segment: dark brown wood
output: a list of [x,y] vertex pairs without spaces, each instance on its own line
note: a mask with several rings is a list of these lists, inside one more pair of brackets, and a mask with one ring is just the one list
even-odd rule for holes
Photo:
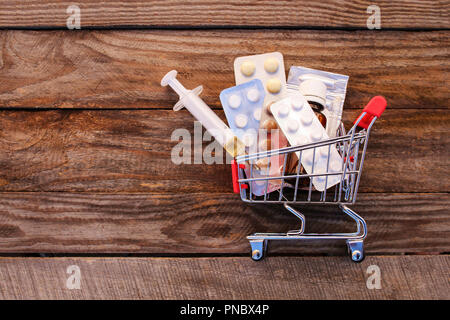
[[[105,3],[92,0],[80,0],[76,2],[81,10],[81,27],[146,26],[260,26],[268,27],[281,26],[299,27],[303,26],[316,27],[350,27],[367,28],[366,21],[371,14],[367,13],[367,9],[373,2],[361,0],[344,1],[334,0],[324,0],[320,2],[302,0],[298,1],[244,1],[234,0],[225,2],[204,0],[187,3],[181,0],[159,1],[109,1]],[[449,28],[448,13],[450,9],[447,1],[390,1],[382,0],[375,3],[381,8],[381,28]],[[61,27],[65,28],[67,19],[71,15],[66,12],[67,7],[75,3],[70,1],[27,1],[7,0],[0,3],[0,27]]]
[[[153,253],[161,254],[174,253],[229,253],[250,254],[250,248],[246,236],[255,232],[286,232],[299,227],[299,221],[279,205],[251,205],[243,203],[236,194],[220,194],[214,195],[207,193],[179,194],[140,194],[34,193],[0,193],[0,252],[7,253],[32,252],[65,253]],[[431,253],[450,252],[450,218],[448,214],[449,194],[397,194],[370,193],[359,195],[357,204],[351,207],[367,220],[369,233],[364,246],[368,254],[426,252]],[[296,206],[307,216],[306,232],[354,232],[354,223],[343,215],[336,206]],[[274,241],[269,243],[269,254],[280,254],[289,253],[347,255],[345,242],[341,241],[291,242]]]
[[0,108],[171,108],[178,98],[174,92],[160,86],[161,77],[171,69],[178,69],[181,82],[190,89],[202,83],[206,87],[202,96],[211,107],[220,108],[219,91],[234,85],[233,60],[239,56],[278,50],[284,54],[286,68],[296,64],[350,75],[346,108],[361,108],[374,95],[385,95],[391,108],[448,108],[449,40],[449,31],[421,32],[381,31],[348,31],[230,30],[208,31],[177,30],[149,31],[83,31],[79,32],[57,31],[0,31],[1,64],[0,79],[8,79],[0,82]]
[[[172,148],[181,141],[178,136],[171,142],[172,131],[185,127],[190,132],[192,145],[194,141],[194,119],[187,111],[155,110],[125,111],[121,110],[75,111],[0,111],[0,191],[136,192],[189,193],[194,192],[227,193],[232,190],[230,165],[216,164],[194,164],[193,146],[190,164],[175,165],[171,159]],[[434,110],[427,112],[420,110],[395,110],[389,109],[375,125],[370,139],[360,187],[360,192],[446,192],[450,189],[448,179],[439,178],[447,175],[450,137],[448,133],[449,113],[445,110]],[[360,112],[355,110],[345,110],[347,129]],[[207,147],[211,142],[206,140],[203,147]],[[219,115],[224,118],[223,111],[217,111]]]
[[[203,299],[384,299],[449,299],[448,270],[450,266],[449,255],[436,256],[389,256],[369,257],[360,264],[353,263],[342,257],[275,257],[259,262],[254,262],[247,258],[66,258],[0,258],[0,299]],[[68,289],[66,283],[71,274],[66,272],[69,266],[78,266],[81,276],[80,289]],[[369,278],[374,272],[368,266],[379,266],[382,289],[368,289],[367,282],[373,282]],[[181,310],[173,310],[166,313],[170,317],[178,315]]]

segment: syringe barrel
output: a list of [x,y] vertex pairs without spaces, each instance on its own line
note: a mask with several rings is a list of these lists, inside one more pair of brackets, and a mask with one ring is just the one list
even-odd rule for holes
[[193,92],[189,91],[182,99],[181,101],[185,107],[205,128],[216,140],[218,142],[223,146],[234,136],[230,128],[212,111],[206,103]]

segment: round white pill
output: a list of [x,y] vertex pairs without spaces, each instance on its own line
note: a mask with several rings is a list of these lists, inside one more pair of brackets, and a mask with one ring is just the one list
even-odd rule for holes
[[254,73],[255,69],[255,64],[251,61],[244,61],[242,64],[240,69],[242,74],[243,74],[248,77],[252,75]]
[[298,99],[291,99],[291,105],[294,110],[299,111],[302,109],[304,103],[303,100],[296,98]]
[[312,164],[312,154],[309,155],[311,156],[302,155],[302,163],[303,161],[306,166],[311,166]]
[[313,119],[312,116],[308,115],[306,115],[301,118],[301,121],[304,126],[308,126],[312,124]]
[[281,117],[286,117],[289,113],[289,109],[287,105],[283,104],[279,109],[278,111],[278,115]]
[[228,103],[230,107],[234,109],[238,108],[241,104],[241,98],[237,95],[231,95],[228,100]]
[[260,121],[261,117],[261,108],[257,108],[259,109],[254,110],[253,115],[254,119],[258,121]]
[[235,118],[235,123],[237,127],[242,128],[246,126],[248,121],[248,117],[244,114],[238,114]]
[[326,158],[328,155],[328,147],[321,147],[323,148],[319,148],[318,151],[319,155],[324,158]]
[[316,142],[320,140],[321,140],[322,136],[322,132],[320,131],[315,130],[310,133],[310,137],[312,141]]
[[259,100],[260,95],[258,90],[254,88],[251,88],[247,93],[247,99],[252,102],[255,102]]
[[255,143],[256,139],[255,135],[250,133],[247,133],[243,135],[243,143],[248,147],[250,147]]
[[339,161],[334,161],[329,164],[329,171],[336,173],[341,171],[342,165]]
[[279,64],[277,59],[273,58],[269,58],[264,61],[264,68],[266,72],[273,73],[277,71]]
[[325,183],[325,177],[321,176],[316,177],[314,178],[316,183],[321,184]]
[[300,146],[308,143],[308,141],[306,137],[304,136],[300,136],[300,137],[296,139],[296,145],[299,145]]
[[290,132],[296,132],[298,130],[299,126],[298,122],[296,120],[292,119],[289,119],[287,123],[287,127]]
[[266,84],[266,87],[269,92],[273,94],[280,92],[281,88],[281,83],[280,79],[276,78],[271,78],[273,79],[268,80]]

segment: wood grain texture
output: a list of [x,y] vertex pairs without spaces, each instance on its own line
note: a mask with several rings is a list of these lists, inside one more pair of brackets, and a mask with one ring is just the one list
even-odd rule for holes
[[[251,205],[243,203],[236,194],[223,194],[212,196],[207,193],[179,194],[95,194],[52,193],[0,193],[0,252],[7,253],[43,252],[48,253],[128,253],[180,254],[191,253],[250,254],[250,248],[246,236],[255,232],[286,232],[299,227],[299,221],[279,205]],[[431,253],[450,252],[450,217],[448,213],[449,194],[387,194],[370,193],[359,195],[357,204],[351,207],[366,219],[369,232],[364,248],[368,254],[426,252]],[[297,206],[307,217],[306,232],[354,232],[354,223],[333,206]],[[283,241],[272,241],[269,245],[269,255],[286,253],[347,255],[345,242],[341,241]]]
[[[440,256],[391,256],[369,257],[359,265],[340,257],[284,257],[272,258],[259,262],[254,262],[247,258],[47,258],[0,258],[0,299],[199,299],[203,300],[216,299],[377,299],[450,299],[449,291],[448,272],[450,265],[449,255]],[[81,274],[80,290],[68,290],[65,284],[69,276],[66,271],[70,265],[79,266]],[[381,280],[381,289],[368,289],[366,283],[369,276],[366,269],[371,265],[376,265],[380,268]],[[168,310],[167,316],[175,318],[179,310]]]
[[[374,2],[358,0],[347,1],[331,0],[325,0],[318,2],[301,0],[297,1],[241,1],[237,0],[227,1],[213,1],[205,0],[187,3],[179,0],[162,1],[109,1],[105,3],[93,0],[80,0],[76,2],[81,10],[81,28],[91,27],[132,26],[194,26],[198,27],[231,26],[262,26],[266,27],[281,26],[300,27],[304,26],[315,27],[349,27],[366,28],[366,21],[369,16],[366,9]],[[448,12],[450,9],[448,1],[390,1],[382,0],[375,3],[381,8],[382,28],[449,28]],[[75,3],[69,1],[29,1],[5,0],[0,5],[0,27],[61,27],[65,28],[67,19],[71,15],[66,12],[67,7]]]
[[219,91],[234,85],[233,60],[239,56],[272,51],[283,52],[287,71],[294,64],[350,75],[346,108],[361,108],[373,95],[384,95],[389,102],[389,108],[448,108],[448,93],[450,45],[449,31],[419,32],[383,31],[379,32],[365,31],[221,30],[217,31],[170,30],[148,31],[0,31],[0,79],[8,79],[0,82],[0,108],[171,108],[178,98],[173,91],[160,86],[161,77],[171,69],[177,69],[182,83],[189,89],[203,83],[205,89],[202,97],[211,107],[220,108]]
[[[189,193],[194,192],[227,193],[232,190],[230,164],[194,164],[194,118],[186,111],[175,112],[167,110],[145,110],[133,111],[115,110],[81,111],[66,110],[62,111],[0,111],[0,191],[117,192],[166,192]],[[364,192],[448,192],[450,188],[448,179],[439,178],[447,175],[449,161],[450,143],[449,126],[450,116],[446,110],[434,110],[430,113],[419,110],[391,110],[386,111],[374,126],[369,143],[359,191]],[[171,159],[172,148],[181,141],[177,134],[171,142],[172,131],[184,128],[190,132],[192,147],[191,164],[174,164]],[[344,113],[347,129],[351,126],[351,121],[357,118],[359,111],[347,109]],[[203,147],[204,152],[211,141],[205,141]],[[224,114],[220,110],[219,115],[224,119]]]

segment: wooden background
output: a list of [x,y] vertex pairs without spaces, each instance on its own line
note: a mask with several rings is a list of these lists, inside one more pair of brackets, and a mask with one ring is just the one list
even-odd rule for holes
[[[25,1],[5,0],[0,6],[0,298],[125,298],[212,299],[216,298],[363,299],[449,299],[450,232],[449,199],[449,88],[450,28],[449,1],[380,1],[382,30],[367,30],[366,25],[368,1],[276,1],[209,1],[204,0],[186,4],[183,0],[108,2],[108,6],[93,0],[79,0],[82,30],[66,30],[67,9],[71,1]],[[373,95],[384,95],[390,105],[373,129],[355,210],[367,220],[369,232],[365,245],[368,257],[361,265],[350,262],[344,242],[270,242],[269,258],[257,263],[250,260],[246,236],[252,232],[285,231],[297,227],[296,219],[278,206],[249,206],[232,193],[230,168],[226,165],[175,165],[170,161],[171,133],[179,127],[193,131],[193,117],[186,111],[172,112],[177,95],[158,84],[168,70],[177,69],[182,82],[189,88],[204,84],[203,98],[224,119],[218,97],[221,90],[234,85],[233,63],[234,57],[277,50],[284,54],[286,67],[300,65],[350,75],[344,116],[347,127]],[[351,231],[352,224],[331,207],[308,207],[307,232]],[[82,268],[81,290],[66,289],[66,267],[75,264]],[[382,290],[368,290],[366,268],[373,263],[382,268]]]

